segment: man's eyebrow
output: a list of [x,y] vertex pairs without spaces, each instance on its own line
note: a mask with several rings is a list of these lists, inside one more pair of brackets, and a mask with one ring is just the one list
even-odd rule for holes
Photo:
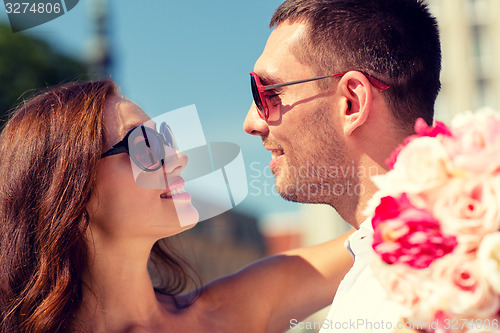
[[262,85],[266,86],[267,85],[271,85],[278,84],[284,82],[284,81],[277,76],[272,74],[266,73],[261,73],[263,74],[258,74],[259,77],[262,84]]

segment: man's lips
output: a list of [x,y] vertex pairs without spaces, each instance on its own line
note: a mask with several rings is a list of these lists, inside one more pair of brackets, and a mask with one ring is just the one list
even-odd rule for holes
[[269,166],[271,170],[275,167],[278,162],[282,157],[284,154],[284,153],[283,149],[274,147],[265,147],[266,150],[271,151],[272,160],[271,161],[269,164]]

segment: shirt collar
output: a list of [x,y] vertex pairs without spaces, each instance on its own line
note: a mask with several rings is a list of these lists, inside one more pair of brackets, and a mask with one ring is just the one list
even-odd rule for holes
[[354,258],[370,250],[372,243],[371,239],[373,234],[373,229],[370,218],[369,218],[362,223],[361,222],[360,228],[350,235],[348,239],[345,241],[344,245],[346,248]]

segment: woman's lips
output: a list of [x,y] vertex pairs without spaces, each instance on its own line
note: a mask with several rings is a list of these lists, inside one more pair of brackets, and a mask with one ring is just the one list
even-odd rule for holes
[[176,199],[187,200],[191,199],[191,197],[189,193],[185,191],[184,187],[185,183],[183,179],[180,177],[169,183],[168,187],[165,191],[160,194],[160,198],[165,199]]

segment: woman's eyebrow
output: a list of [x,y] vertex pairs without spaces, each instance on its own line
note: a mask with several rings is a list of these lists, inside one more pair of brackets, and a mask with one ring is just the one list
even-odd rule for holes
[[140,126],[144,126],[149,127],[148,125],[152,125],[151,128],[154,128],[152,129],[157,130],[157,126],[155,122],[151,122],[151,124],[146,124],[149,122],[139,122],[137,123],[132,123],[125,126],[120,130],[120,137],[124,137],[129,131],[136,127]]
[[143,125],[143,123],[131,123],[133,124],[129,124],[121,128],[120,133],[120,137],[122,137],[122,138],[131,130],[136,127]]

